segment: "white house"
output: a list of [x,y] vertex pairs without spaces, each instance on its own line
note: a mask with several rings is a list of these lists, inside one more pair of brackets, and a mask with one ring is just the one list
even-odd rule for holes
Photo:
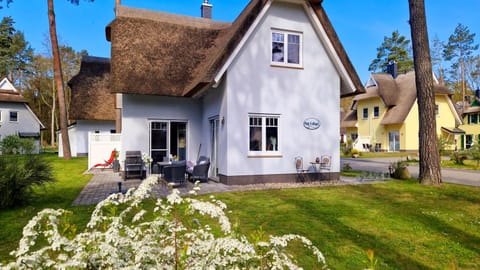
[[[364,92],[363,87],[334,30],[319,0],[252,0],[233,23],[218,22],[208,18],[198,18],[120,6],[116,7],[116,19],[106,28],[107,40],[111,41],[111,86],[113,92],[122,94],[122,146],[120,159],[127,150],[139,150],[152,156],[155,163],[170,154],[186,160],[196,160],[200,154],[211,158],[211,177],[227,184],[240,184],[296,181],[295,157],[302,156],[306,165],[322,155],[332,156],[331,178],[338,177],[340,169],[339,138],[340,97]],[[202,14],[211,14],[211,6],[206,0],[202,7]]]
[[30,138],[34,139],[38,149],[40,149],[40,130],[45,128],[33,111],[32,111],[24,97],[21,94],[12,84],[7,78],[3,78],[0,82],[0,141],[7,136],[12,135],[18,135],[19,137]]
[[[81,66],[78,74],[73,77],[68,83],[72,91],[69,119],[74,122],[68,128],[71,152],[72,156],[88,156],[88,133],[116,133],[115,118],[116,120],[115,99],[115,94],[111,93],[109,85],[110,73],[110,62],[108,58],[88,56],[82,57]],[[63,156],[63,147],[60,132],[57,132],[59,145],[59,156]]]

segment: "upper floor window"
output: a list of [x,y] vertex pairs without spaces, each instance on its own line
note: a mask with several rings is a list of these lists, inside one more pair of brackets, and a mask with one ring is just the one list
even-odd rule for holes
[[368,119],[368,108],[363,108],[363,117],[361,118],[365,119]]
[[478,124],[479,122],[479,114],[470,114],[469,117],[469,121],[470,119],[469,123],[472,124]]
[[10,119],[8,119],[12,122],[18,122],[18,112],[16,111],[10,111]]
[[288,32],[284,31],[272,30],[272,53],[271,60],[272,64],[279,65],[284,65],[288,66],[301,67],[302,63],[302,34],[300,33]]
[[266,152],[279,152],[279,116],[267,115],[249,115],[249,151],[257,153]]
[[437,115],[438,117],[439,113],[439,105],[437,104],[435,104],[435,115]]
[[379,106],[375,106],[374,109],[374,118],[378,118],[379,116]]

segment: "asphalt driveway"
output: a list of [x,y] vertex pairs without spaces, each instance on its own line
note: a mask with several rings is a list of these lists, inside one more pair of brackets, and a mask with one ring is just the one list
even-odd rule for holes
[[[388,172],[388,166],[393,162],[401,159],[397,157],[398,158],[341,158],[341,167],[342,169],[345,163],[349,163],[353,170],[359,170],[379,172]],[[456,169],[452,169],[442,168],[442,180],[443,182],[475,186],[480,186],[480,171],[462,170]],[[409,170],[413,177],[418,177],[419,168],[418,165],[409,164]]]

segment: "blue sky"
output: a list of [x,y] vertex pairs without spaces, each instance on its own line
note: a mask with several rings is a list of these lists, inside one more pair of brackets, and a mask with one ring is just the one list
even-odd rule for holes
[[[397,30],[410,39],[408,4],[408,0],[324,0],[323,5],[335,29],[362,81],[366,82],[369,76],[368,66],[376,55],[376,48],[380,46],[385,36],[390,36],[393,31]],[[114,6],[115,0],[97,0],[93,2],[81,0],[78,6],[71,4],[66,0],[54,0],[55,4],[58,36],[61,42],[73,47],[77,51],[84,49],[88,51],[90,55],[106,57],[110,56],[110,43],[105,40],[105,26],[114,19]],[[441,41],[447,41],[459,22],[466,25],[472,33],[476,33],[476,43],[480,43],[480,0],[425,0],[426,4],[428,28],[431,42],[436,34]],[[43,44],[48,33],[47,0],[15,0],[9,7],[0,10],[1,17],[10,16],[14,19],[16,29],[24,32],[25,37],[38,54],[46,52],[46,48]],[[192,16],[199,16],[201,0],[122,0],[123,5],[143,8]],[[249,1],[247,0],[209,0],[213,7],[213,19],[223,21],[233,21]]]

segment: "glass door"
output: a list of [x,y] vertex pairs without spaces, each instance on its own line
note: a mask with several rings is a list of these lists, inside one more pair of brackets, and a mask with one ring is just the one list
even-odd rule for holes
[[391,131],[393,132],[389,132],[389,151],[392,152],[396,152],[400,151],[400,145],[399,136],[399,132],[397,131]]
[[219,118],[215,118],[210,120],[210,127],[211,149],[211,160],[209,176],[215,179],[218,177],[218,144],[219,122]]
[[150,124],[150,151],[153,163],[170,160],[170,158],[177,160],[186,160],[187,148],[187,122],[161,121],[152,121]]

